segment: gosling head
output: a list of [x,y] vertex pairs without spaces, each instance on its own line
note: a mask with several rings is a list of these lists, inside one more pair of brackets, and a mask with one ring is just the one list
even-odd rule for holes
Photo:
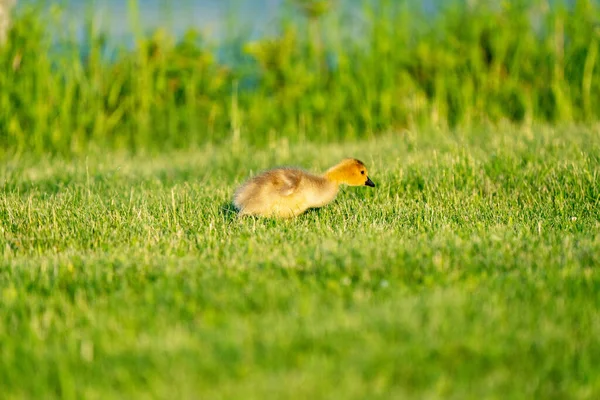
[[350,158],[343,160],[338,164],[328,170],[325,174],[326,178],[338,184],[346,184],[352,186],[367,186],[374,187],[375,185],[368,176],[367,169],[364,163],[356,159]]

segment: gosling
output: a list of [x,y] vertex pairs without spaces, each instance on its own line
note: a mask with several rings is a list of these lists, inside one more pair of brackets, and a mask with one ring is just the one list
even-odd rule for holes
[[251,179],[238,188],[234,196],[233,203],[241,216],[250,215],[268,217],[291,218],[303,213],[308,209],[321,207],[331,202],[336,196],[341,184],[353,186],[365,186],[374,187],[375,185],[368,176],[364,163],[356,159],[349,158],[342,161],[328,170],[321,176],[311,174],[303,170],[287,168],[279,168],[267,171]]

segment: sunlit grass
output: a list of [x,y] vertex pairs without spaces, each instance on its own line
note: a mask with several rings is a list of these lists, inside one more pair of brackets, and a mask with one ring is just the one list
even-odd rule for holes
[[[59,158],[13,158],[0,166],[0,379],[3,397],[60,397],[113,398],[154,396],[166,398],[266,398],[367,398],[597,398],[600,394],[599,378],[600,294],[600,143],[595,128],[539,128],[531,130],[409,131],[346,144],[290,146],[281,141],[266,151],[247,146],[209,146],[155,156],[100,153],[69,161]],[[237,184],[259,170],[277,165],[299,165],[317,172],[345,156],[355,156],[366,162],[377,188],[346,188],[334,203],[290,221],[237,218],[228,203]]]

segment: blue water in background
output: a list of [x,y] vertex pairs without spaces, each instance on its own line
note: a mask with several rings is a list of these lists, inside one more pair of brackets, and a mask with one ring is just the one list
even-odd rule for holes
[[[226,35],[230,18],[235,17],[236,23],[241,28],[251,30],[253,35],[259,36],[267,32],[276,19],[283,5],[284,0],[171,0],[138,0],[139,19],[142,30],[149,31],[159,27],[164,27],[178,36],[191,28],[200,31],[205,36],[218,39]],[[97,1],[75,0],[63,0],[59,3],[64,6],[66,16],[75,21],[87,15],[93,14],[99,30],[105,32],[110,39],[118,41],[123,40],[127,41],[132,34],[132,25],[129,10],[128,0],[111,0]]]
[[[199,31],[206,37],[218,40],[231,34],[234,26],[238,33],[243,32],[251,38],[257,38],[275,32],[282,13],[288,15],[295,9],[289,0],[137,0],[142,31],[150,31],[158,27],[163,27],[178,36],[191,28]],[[108,39],[114,44],[128,44],[133,36],[128,0],[48,0],[43,2],[44,6],[59,5],[64,11],[64,15],[78,35],[82,35],[85,21],[92,15],[97,29],[106,34]],[[335,0],[334,12],[350,12],[361,13],[365,2],[377,3],[377,0]],[[411,2],[430,11],[435,10],[445,0],[401,0]],[[40,4],[40,0],[17,0],[20,7],[32,4]]]
[[[188,29],[195,29],[205,37],[218,41],[228,36],[243,33],[249,39],[255,39],[276,32],[282,15],[301,14],[293,5],[293,0],[137,0],[142,31],[147,32],[162,26],[179,37]],[[35,4],[42,4],[45,8],[58,4],[64,11],[64,16],[78,36],[82,34],[85,22],[93,15],[96,29],[106,34],[107,39],[113,44],[132,44],[133,30],[129,8],[130,0],[16,0],[19,7]],[[407,4],[412,7],[417,7],[427,15],[432,15],[444,7],[457,2],[476,3],[476,0],[387,0],[394,4]],[[375,5],[382,0],[333,0],[333,12],[345,13],[360,18],[366,2]],[[571,7],[577,0],[547,0],[551,8],[557,2]],[[488,2],[499,6],[502,2]]]
[[[244,59],[237,44],[278,33],[282,16],[301,15],[300,11],[292,4],[293,0],[137,0],[140,28],[142,32],[150,32],[160,27],[180,38],[190,28],[199,32],[204,41],[212,44],[219,61],[228,64],[240,64]],[[17,0],[18,7],[25,7],[29,5],[41,5],[48,9],[57,6],[61,9],[64,23],[58,24],[61,30],[57,36],[73,36],[82,46],[82,54],[86,54],[86,23],[93,19],[95,32],[105,35],[107,46],[106,57],[114,58],[116,49],[133,47],[135,42],[134,18],[130,15],[130,0]],[[340,13],[343,21],[347,21],[351,31],[364,17],[365,4],[376,6],[382,0],[333,0],[334,8],[329,12]],[[387,0],[393,4],[406,4],[410,7],[417,7],[425,16],[434,15],[446,6],[470,0]],[[572,4],[577,0],[549,0],[550,7],[558,1],[564,4]]]
[[[178,37],[190,30],[199,32],[203,42],[211,44],[212,52],[220,63],[240,66],[248,62],[248,56],[243,53],[240,44],[267,36],[271,36],[278,33],[282,17],[302,17],[301,11],[289,0],[137,0],[138,17],[130,15],[131,0],[17,0],[17,7],[39,6],[53,14],[51,10],[56,9],[61,10],[60,23],[51,24],[49,34],[57,38],[55,49],[60,50],[65,37],[80,44],[80,54],[84,59],[88,52],[87,42],[89,22],[93,20],[94,32],[105,37],[104,58],[115,59],[121,50],[135,47],[136,28],[134,21],[139,22],[139,29],[145,34],[161,28]],[[382,0],[334,0],[334,6],[330,12],[340,13],[343,21],[347,21],[351,30],[356,28],[364,17],[365,4],[375,6]],[[389,0],[410,4],[430,13],[446,1],[458,1],[454,0]]]

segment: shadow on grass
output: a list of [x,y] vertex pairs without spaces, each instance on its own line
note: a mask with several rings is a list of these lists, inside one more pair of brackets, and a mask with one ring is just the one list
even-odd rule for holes
[[264,222],[270,222],[276,224],[283,221],[305,220],[309,220],[313,219],[318,216],[322,213],[322,208],[311,208],[307,210],[303,213],[295,217],[289,218],[266,217],[254,216],[246,216],[240,217],[237,210],[232,202],[222,202],[219,207],[219,212],[227,222],[231,222],[239,219],[240,218],[253,219],[260,220]]
[[309,218],[313,218],[322,214],[322,207],[320,208],[310,208],[308,209],[303,213],[296,217],[297,218],[301,218],[305,219]]
[[230,222],[237,219],[238,217],[238,212],[233,203],[229,201],[221,204],[219,208],[219,211],[226,221]]

